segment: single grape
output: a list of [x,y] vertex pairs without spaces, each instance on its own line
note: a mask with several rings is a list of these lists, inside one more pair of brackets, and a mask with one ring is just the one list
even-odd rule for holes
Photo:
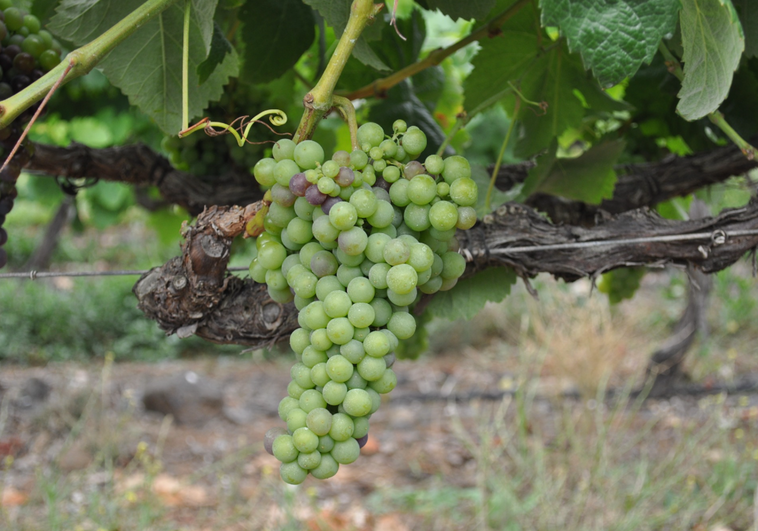
[[323,162],[325,156],[323,148],[316,142],[312,140],[305,140],[297,144],[293,152],[294,159],[298,166],[303,169],[314,169]]
[[[373,122],[369,122],[360,126],[357,131],[357,137],[358,143],[362,146],[367,143],[371,147],[379,146],[384,139],[384,132],[381,126]],[[368,149],[363,151],[370,151]]]
[[280,467],[280,476],[284,482],[294,485],[300,484],[304,481],[308,474],[308,471],[299,466],[297,462],[293,462],[289,463],[283,463]]
[[271,445],[272,453],[280,462],[286,463],[295,461],[297,458],[298,451],[294,444],[293,437],[285,433],[277,435]]
[[476,204],[478,193],[477,185],[471,178],[459,178],[451,184],[450,191],[450,197],[456,203],[461,206],[471,206]]
[[277,162],[288,159],[294,161],[294,154],[296,146],[295,142],[290,139],[281,139],[274,144],[273,150],[273,157]]

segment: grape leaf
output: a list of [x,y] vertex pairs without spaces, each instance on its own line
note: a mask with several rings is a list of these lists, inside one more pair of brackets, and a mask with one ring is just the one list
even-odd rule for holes
[[230,42],[227,40],[217,23],[215,24],[211,44],[210,51],[207,58],[198,66],[197,71],[199,82],[202,85],[223,61],[226,55],[233,52],[233,48]]
[[529,173],[522,190],[522,196],[527,197],[536,192],[551,194],[591,204],[600,204],[602,200],[612,197],[617,178],[614,167],[625,146],[624,141],[610,141],[593,146],[579,157],[568,159],[556,157],[556,141],[546,156],[538,158],[538,163]]
[[612,85],[635,73],[643,62],[650,63],[656,52],[661,38],[675,30],[679,8],[679,0],[541,0],[543,25],[558,26],[567,39],[570,50],[581,53],[585,68],[591,69],[602,86]]
[[454,288],[448,291],[436,293],[427,306],[427,311],[434,316],[450,320],[464,319],[468,320],[474,317],[484,307],[487,302],[500,302],[510,293],[511,287],[516,281],[516,274],[512,269],[496,267],[487,269],[473,276],[460,280]]
[[687,120],[697,120],[716,110],[728,94],[734,72],[737,67],[745,45],[742,29],[737,14],[730,0],[682,0],[682,8],[680,19],[683,46],[684,78],[678,96],[680,100],[676,110]]
[[279,77],[296,63],[302,54],[309,48],[315,37],[313,11],[300,0],[257,0],[246,2],[239,12],[239,18],[243,25],[240,34],[245,47],[244,72],[245,78],[256,83],[266,82]]
[[483,103],[491,100],[509,89],[509,82],[515,82],[533,62],[539,51],[538,35],[526,32],[506,31],[500,35],[483,41],[481,49],[472,61],[473,70],[466,80],[464,84],[467,111],[472,111]]
[[491,175],[487,172],[486,168],[478,164],[472,164],[471,167],[472,172],[471,177],[476,183],[479,191],[475,208],[477,213],[477,217],[481,219],[484,215],[488,214],[509,200],[513,198],[511,194],[500,191],[497,187],[493,187],[490,204],[490,209],[486,209],[486,195],[491,179]]
[[[179,4],[175,4],[146,23],[112,51],[98,66],[114,85],[122,90],[132,103],[153,119],[164,132],[174,134],[180,129],[182,112],[182,51],[184,10]],[[197,69],[209,54],[213,30],[213,15],[217,0],[192,0],[192,10],[189,46],[189,115],[191,119],[200,116],[208,103],[219,98],[228,79],[238,74],[238,58],[236,53],[228,54],[209,79],[200,86]],[[97,37],[142,4],[142,0],[63,0],[48,28],[60,37],[80,46]]]
[[753,0],[738,0],[737,5],[740,10],[740,17],[741,23],[745,36],[745,54],[749,57],[758,57],[758,4]]
[[[351,0],[303,0],[303,2],[315,9],[323,16],[326,21],[335,31],[336,35],[341,35],[346,27],[350,12]],[[364,36],[360,36],[356,42],[353,51],[353,56],[366,65],[374,68],[380,71],[386,71],[390,69],[377,55],[370,47]],[[373,24],[378,24],[381,18],[377,17]]]
[[428,0],[428,9],[436,9],[455,20],[456,18],[469,19],[484,19],[492,9],[497,0],[469,0],[465,1],[455,0]]
[[533,62],[526,71],[520,83],[520,89],[525,98],[533,102],[547,103],[547,107],[543,110],[527,104],[522,104],[518,117],[522,124],[524,130],[516,147],[516,155],[525,157],[533,155],[550,145],[551,140],[570,127],[579,127],[585,112],[580,100],[573,92],[576,85],[584,82],[584,71],[578,58],[570,55],[565,46],[557,46]]

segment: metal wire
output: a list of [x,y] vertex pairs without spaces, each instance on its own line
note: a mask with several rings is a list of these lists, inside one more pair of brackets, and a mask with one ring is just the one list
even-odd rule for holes
[[[0,273],[0,279],[20,278],[22,279],[35,280],[43,278],[72,277],[94,277],[117,276],[132,276],[143,275],[151,270],[128,270],[106,271],[99,271],[59,272],[40,272],[32,270],[28,272]],[[226,269],[233,272],[249,270],[249,267],[234,267]]]
[[[758,235],[758,229],[729,231],[718,229],[716,231],[642,238],[631,238],[615,240],[603,240],[557,244],[498,248],[489,250],[489,254],[504,255],[545,251],[576,249],[596,247],[679,241],[708,240],[715,246],[723,245],[731,237]],[[0,273],[0,279],[19,278],[33,280],[44,278],[69,277],[133,276],[142,275],[150,270],[123,270],[121,271],[64,272],[41,272],[35,271],[11,273]],[[241,271],[248,271],[248,267],[231,267],[228,271],[236,272]],[[467,260],[472,255],[467,250]],[[707,253],[701,250],[706,258]]]

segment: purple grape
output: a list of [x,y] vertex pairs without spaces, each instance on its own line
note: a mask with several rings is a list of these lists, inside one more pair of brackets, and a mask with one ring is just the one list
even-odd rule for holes
[[285,207],[289,207],[293,205],[297,197],[287,188],[277,183],[273,186],[271,190],[272,194],[272,200],[281,206]]
[[0,84],[0,99],[6,99],[13,95],[14,94],[13,90],[9,84],[3,82],[1,83]]
[[4,53],[0,55],[0,68],[2,68],[3,72],[7,72],[12,68],[13,64],[12,58],[7,55]]
[[10,167],[7,167],[0,172],[0,181],[8,182],[11,183],[15,183],[17,179],[18,175],[13,173]]
[[6,230],[2,228],[0,228],[0,246],[4,246],[8,239],[8,235]]
[[368,438],[368,434],[364,435],[364,436],[357,439],[356,440],[358,443],[360,448],[362,448],[367,444]]
[[31,78],[33,82],[41,78],[45,75],[45,72],[39,69],[34,69],[31,74]]
[[328,196],[319,191],[316,186],[311,186],[306,189],[305,196],[310,204],[316,206],[320,205],[324,203]]
[[16,57],[15,56],[21,53],[21,49],[19,45],[11,44],[13,45],[6,46],[3,50],[3,54],[5,55],[12,60]]
[[334,153],[331,159],[336,162],[341,166],[349,166],[350,162],[350,155],[347,151],[343,150],[339,150]]
[[21,52],[16,55],[13,60],[13,66],[18,70],[24,74],[30,74],[33,70],[36,62],[34,58],[31,54],[25,52]]
[[384,178],[377,176],[376,180],[375,187],[378,187],[386,191],[389,191],[391,184],[387,182]]
[[11,81],[11,86],[14,91],[18,92],[27,87],[31,82],[30,78],[24,75],[19,75],[14,77]]
[[306,195],[306,191],[312,184],[307,179],[304,173],[296,173],[290,180],[289,186],[290,192],[296,196],[300,197],[304,197]]
[[383,357],[386,364],[386,368],[391,368],[394,364],[396,360],[396,356],[394,352],[391,352]]
[[12,209],[14,202],[12,198],[8,197],[3,197],[0,201],[0,215],[5,215],[9,213]]
[[280,435],[286,434],[288,433],[286,429],[282,427],[274,427],[267,431],[264,437],[264,447],[267,453],[273,456],[273,444],[276,438]]
[[338,203],[342,201],[342,199],[338,197],[328,197],[323,203],[321,208],[324,213],[328,215],[332,207]]
[[425,173],[425,168],[420,162],[416,161],[411,161],[405,165],[404,172],[405,177],[409,180],[418,175]]
[[344,188],[349,186],[353,184],[355,177],[353,170],[347,167],[341,167],[335,181],[340,187]]

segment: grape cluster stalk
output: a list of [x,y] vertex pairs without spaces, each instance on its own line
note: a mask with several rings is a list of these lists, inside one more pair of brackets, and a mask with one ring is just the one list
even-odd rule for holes
[[[12,6],[11,0],[0,0],[0,100],[4,100],[31,84],[60,63],[61,59],[61,46],[47,30],[41,29],[40,21],[36,17]],[[17,193],[15,185],[22,169],[30,159],[30,143],[20,146],[14,157],[0,173],[0,269],[5,266],[8,258],[7,253],[3,247],[9,238],[7,232],[3,227],[6,217],[12,209]],[[13,123],[0,131],[0,155],[4,161],[21,136],[23,124],[29,121],[38,108],[38,104],[29,108]]]
[[280,474],[285,483],[300,484],[309,474],[323,480],[336,474],[340,465],[355,462],[368,438],[370,416],[380,407],[381,395],[392,391],[398,380],[392,368],[399,342],[413,337],[417,323],[409,309],[422,295],[452,289],[466,268],[465,259],[458,252],[457,229],[470,229],[476,222],[475,204],[478,192],[468,161],[461,156],[427,156],[423,163],[415,159],[426,149],[427,138],[421,129],[396,120],[391,137],[377,123],[366,123],[357,130],[358,150],[336,152],[326,161],[323,148],[314,141],[281,140],[274,145],[272,158],[261,159],[252,170],[258,183],[270,189],[272,202],[262,224],[265,230],[257,239],[258,254],[249,268],[254,281],[267,284],[269,296],[280,304],[295,300],[300,328],[291,333],[290,344],[297,356],[285,397],[279,404],[279,415],[287,427],[269,429],[264,446],[281,462]]

